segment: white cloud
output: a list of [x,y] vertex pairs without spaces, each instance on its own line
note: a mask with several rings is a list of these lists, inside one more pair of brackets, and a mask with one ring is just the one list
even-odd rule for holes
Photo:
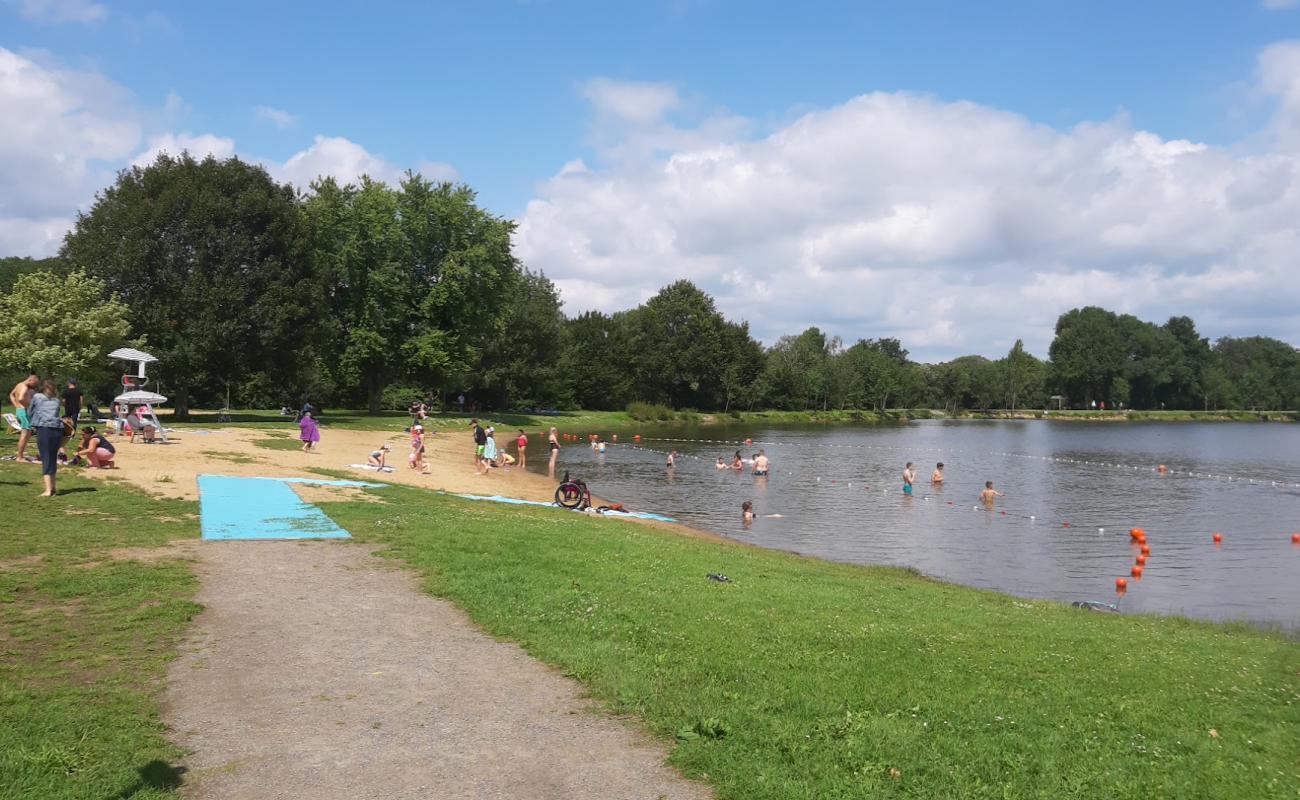
[[1293,8],[1300,4],[1300,0],[1261,0],[1261,6],[1266,9],[1271,10],[1283,10]]
[[30,21],[50,24],[71,23],[93,23],[103,21],[108,15],[108,9],[105,5],[87,0],[6,0],[7,4],[16,7],[20,16]]
[[168,133],[150,137],[147,149],[136,156],[131,162],[133,166],[148,166],[163,152],[175,157],[187,152],[196,159],[200,160],[210,155],[219,159],[227,158],[235,154],[235,143],[233,139],[220,137],[210,134],[195,135],[187,133]]
[[[1116,119],[1059,131],[997,108],[906,93],[872,93],[808,114],[762,137],[745,136],[743,121],[675,129],[666,119],[680,108],[676,93],[659,85],[642,94],[587,88],[603,164],[571,163],[541,186],[519,221],[516,243],[522,260],[557,281],[569,312],[626,308],[673,280],[687,277],[715,296],[728,316],[747,319],[765,340],[815,324],[850,341],[858,337],[899,336],[919,357],[938,358],[974,351],[998,356],[1018,337],[1043,354],[1059,313],[1090,302],[1156,320],[1188,312],[1209,335],[1264,333],[1300,343],[1300,285],[1292,277],[1300,233],[1300,45],[1285,42],[1261,53],[1258,89],[1277,99],[1272,146],[1258,153],[1160,137]],[[676,146],[620,148],[620,142],[648,136],[663,144],[667,129],[675,130]]]
[[[67,69],[46,53],[35,51],[20,54],[0,47],[0,194],[0,256],[17,255],[47,256],[56,252],[78,211],[88,209],[97,191],[111,184],[118,168],[152,163],[162,151],[177,156],[186,151],[196,158],[240,156],[253,163],[263,164],[273,176],[305,190],[316,177],[326,174],[345,182],[358,180],[362,173],[393,184],[400,180],[405,171],[347,138],[316,136],[312,144],[282,162],[240,152],[234,139],[211,133],[165,131],[144,135],[145,128],[173,126],[189,107],[173,90],[157,109],[136,109],[129,92],[98,73]],[[451,164],[425,160],[417,169],[431,180],[456,180],[459,174]]]
[[69,225],[79,205],[90,201],[95,191],[112,180],[113,170],[137,148],[141,133],[124,91],[98,74],[62,68],[40,52],[22,55],[0,47],[0,188],[0,254],[51,253],[51,230]]
[[279,180],[291,183],[303,190],[307,189],[312,181],[323,175],[333,176],[342,183],[355,182],[363,175],[393,184],[400,180],[401,170],[381,157],[372,154],[360,145],[345,138],[317,135],[311,146],[294,154],[282,164],[266,163],[268,170]]
[[259,105],[254,108],[254,113],[257,118],[271,123],[282,130],[292,127],[297,123],[297,117],[289,112],[284,110],[263,105]]

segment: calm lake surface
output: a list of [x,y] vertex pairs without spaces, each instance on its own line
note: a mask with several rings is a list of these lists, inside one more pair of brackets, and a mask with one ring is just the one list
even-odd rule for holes
[[[862,428],[839,427],[661,430],[637,447],[624,435],[601,456],[582,443],[570,443],[561,451],[559,467],[587,480],[594,493],[747,542],[843,562],[908,566],[948,581],[1030,597],[1115,602],[1114,579],[1128,576],[1136,553],[1128,529],[1144,527],[1152,552],[1141,581],[1132,581],[1119,603],[1124,612],[1156,612],[1219,620],[1243,620],[1300,631],[1300,550],[1289,539],[1300,527],[1300,425],[1185,423],[1058,423],[1042,421],[924,421],[898,427]],[[773,463],[769,479],[714,468],[718,455],[729,460],[739,447],[748,457],[762,446]],[[992,512],[976,505],[986,479],[1005,494]],[[908,460],[916,463],[917,481],[913,497],[901,493],[901,471]],[[545,445],[534,440],[529,453],[531,469],[545,469]],[[741,502],[752,499],[759,517],[748,529],[741,523]],[[929,475],[938,460],[946,463],[944,486],[932,488]],[[681,454],[674,469],[666,469],[664,454],[674,448]],[[1222,532],[1223,545],[1215,547],[1212,533]]]

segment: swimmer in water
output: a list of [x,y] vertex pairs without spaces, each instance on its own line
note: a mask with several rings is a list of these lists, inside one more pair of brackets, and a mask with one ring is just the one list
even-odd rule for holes
[[728,468],[728,467],[721,456],[719,456],[716,463],[715,468],[718,470],[724,470]]
[[915,476],[912,462],[907,462],[904,470],[902,474],[903,482],[903,492],[907,495],[912,495]]
[[769,473],[769,463],[764,450],[760,450],[755,457],[752,473],[755,477],[766,477]]
[[732,464],[732,468],[738,471],[743,469],[744,461],[739,450],[734,453],[734,458]]
[[675,465],[675,458],[678,452],[674,450],[668,454],[667,459],[666,466],[669,468],[673,468]]
[[932,484],[939,485],[944,482],[944,476],[943,472],[944,468],[944,463],[939,462],[932,473],[931,480]]
[[986,481],[985,488],[982,492],[980,498],[982,503],[987,507],[993,507],[995,498],[1004,496],[1003,494],[993,489],[993,481]]
[[747,500],[742,503],[742,521],[747,524],[752,522],[755,517],[755,513],[753,509],[753,505],[751,501]]

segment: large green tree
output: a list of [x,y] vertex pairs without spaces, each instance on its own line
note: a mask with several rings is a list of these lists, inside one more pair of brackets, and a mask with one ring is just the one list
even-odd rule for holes
[[162,155],[150,165],[123,170],[113,185],[101,192],[89,211],[79,216],[60,253],[66,262],[102,279],[130,310],[135,335],[147,337],[151,350],[160,360],[159,371],[175,403],[178,416],[185,417],[193,399],[217,399],[227,386],[261,372],[289,385],[298,380],[300,346],[320,311],[320,296],[305,253],[294,189],[275,183],[263,168],[232,158],[224,160]]
[[1118,315],[1098,307],[1089,306],[1067,312],[1057,320],[1055,337],[1050,347],[1051,371],[1053,383],[1072,402],[1083,403],[1107,400],[1118,377],[1122,379],[1129,351]]
[[525,271],[517,288],[507,299],[503,311],[505,324],[494,336],[482,353],[478,372],[484,392],[493,404],[499,407],[518,405],[551,407],[564,397],[565,392],[560,358],[564,320],[557,291],[553,283],[542,274]]
[[520,266],[511,253],[510,238],[514,224],[481,209],[471,188],[449,183],[435,183],[409,172],[397,190],[364,177],[358,185],[341,186],[329,177],[317,182],[303,205],[312,260],[322,285],[327,321],[322,348],[336,368],[336,385],[357,387],[371,411],[379,410],[384,389],[395,380],[440,389],[469,388],[481,353],[506,326],[505,306],[520,279]]
[[716,309],[713,299],[688,281],[682,280],[665,287],[641,306],[627,313],[628,348],[637,356],[630,364],[639,399],[662,403],[675,407],[714,408],[722,394],[722,374],[726,352],[726,321]]
[[0,295],[0,366],[8,370],[33,370],[43,376],[80,379],[87,387],[110,373],[111,365],[106,354],[125,344],[129,329],[127,306],[107,292],[105,282],[77,271],[64,275],[36,270],[19,276],[11,290]]

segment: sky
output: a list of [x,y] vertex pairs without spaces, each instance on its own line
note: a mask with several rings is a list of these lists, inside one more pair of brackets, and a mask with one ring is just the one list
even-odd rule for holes
[[1300,0],[1225,0],[1221,2],[804,2],[482,0],[472,3],[156,3],[109,0],[0,0],[0,255],[48,256],[120,168],[149,162],[159,151],[241,156],[305,191],[317,175],[395,180],[407,169],[473,186],[485,208],[516,221],[515,254],[557,283],[567,314],[632,307],[676,279],[690,278],[766,344],[814,325],[844,340],[896,336],[920,360],[1006,353],[1016,339],[1045,356],[1058,314],[1090,303],[1158,322],[1186,313],[1209,338],[1263,334],[1300,344]]

